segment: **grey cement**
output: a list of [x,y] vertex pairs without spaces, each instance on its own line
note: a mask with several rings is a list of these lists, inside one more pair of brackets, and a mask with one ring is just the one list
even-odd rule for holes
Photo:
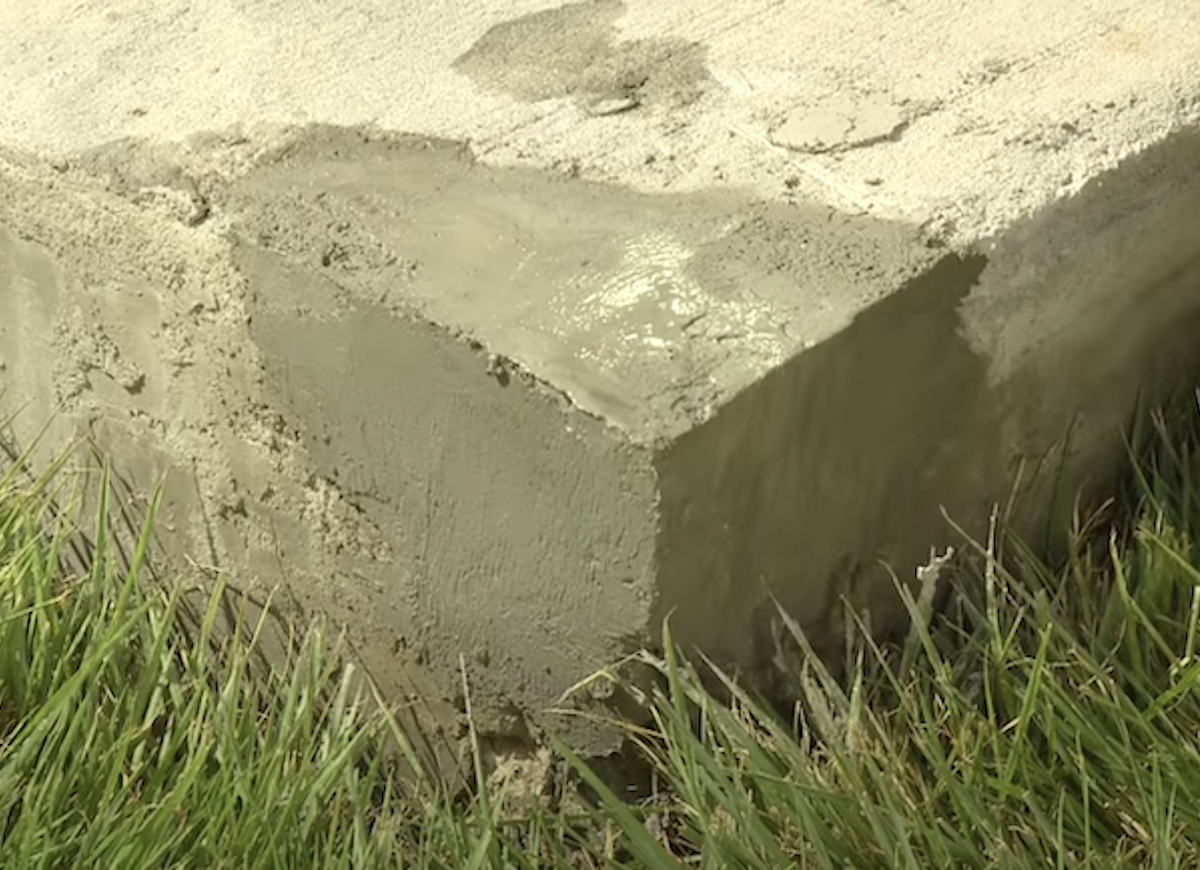
[[[50,421],[40,461],[79,434],[94,439],[138,491],[164,481],[161,541],[178,568],[229,574],[248,596],[277,595],[297,615],[328,614],[382,691],[453,742],[461,734],[460,661],[465,662],[481,729],[499,740],[553,728],[599,752],[612,744],[578,719],[550,713],[565,688],[641,644],[654,643],[668,614],[677,638],[771,686],[773,597],[795,614],[824,650],[837,647],[843,596],[885,626],[899,615],[889,570],[907,580],[933,547],[959,542],[942,511],[976,533],[1023,467],[1028,497],[1020,517],[1031,531],[1066,505],[1053,496],[1109,474],[1139,386],[1152,398],[1190,375],[1200,358],[1200,228],[1199,37],[1186,39],[1190,4],[1108,4],[1060,11],[1050,28],[1043,5],[1009,0],[967,17],[924,4],[647,3],[514,4],[468,14],[435,4],[346,4],[335,21],[305,6],[220,2],[167,14],[147,1],[65,5],[56,0],[15,13],[20,38],[0,46],[0,95],[14,110],[0,125],[0,388],[25,442]],[[111,54],[136,58],[145,77],[96,79],[84,71]],[[324,74],[284,60],[299,40]],[[38,77],[60,44],[58,83]],[[176,96],[159,71],[188,82]],[[1031,474],[1040,461],[1062,474]]]
[[[191,176],[163,150],[127,143],[77,156],[65,172],[28,161],[5,172],[3,225],[20,230],[5,243],[0,347],[11,398],[27,402],[26,428],[59,411],[58,427],[91,433],[145,487],[166,474],[169,547],[266,588],[284,582],[303,608],[346,620],[376,679],[451,687],[466,655],[486,730],[512,734],[538,727],[564,687],[646,642],[670,613],[677,638],[770,681],[772,594],[828,649],[837,641],[841,596],[893,619],[891,580],[879,561],[908,577],[932,544],[954,540],[939,510],[975,526],[1007,489],[1017,460],[1042,456],[1083,412],[1076,477],[1098,466],[1147,372],[1195,357],[1200,276],[1200,147],[1185,135],[1040,219],[1074,240],[1066,250],[1035,219],[983,254],[932,249],[914,228],[816,207],[806,212],[721,193],[657,198],[536,172],[482,168],[452,144],[320,128],[295,133],[233,180]],[[828,315],[831,295],[860,294],[862,313],[843,324]],[[1022,323],[1006,333],[980,325]]]

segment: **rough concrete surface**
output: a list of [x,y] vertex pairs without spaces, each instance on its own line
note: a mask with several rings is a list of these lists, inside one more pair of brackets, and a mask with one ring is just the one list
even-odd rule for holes
[[[461,653],[483,730],[503,737],[575,722],[546,714],[565,687],[654,635],[669,613],[678,638],[770,681],[772,594],[826,646],[837,641],[839,595],[894,617],[888,565],[907,578],[931,546],[954,540],[940,509],[976,529],[1022,465],[1041,460],[1075,424],[1061,463],[1067,486],[1106,474],[1139,386],[1165,390],[1200,356],[1200,7],[1188,2],[1053,4],[1008,0],[969,10],[950,2],[684,2],[486,3],[46,2],[8,10],[0,57],[0,333],[0,385],[26,439],[55,413],[45,449],[90,434],[141,487],[165,480],[162,530],[169,553],[230,573],[249,589],[286,588],[302,610],[325,612],[341,623],[386,695],[443,698],[442,719],[452,713]],[[1055,509],[1043,476],[1035,479],[1029,522]]]

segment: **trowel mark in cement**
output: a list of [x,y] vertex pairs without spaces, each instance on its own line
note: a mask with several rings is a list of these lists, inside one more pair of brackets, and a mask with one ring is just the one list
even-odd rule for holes
[[614,25],[624,12],[624,4],[613,0],[592,0],[523,16],[492,27],[465,53],[455,60],[452,66],[484,89],[502,91],[520,100],[531,102],[576,96],[589,114],[599,116],[620,113],[644,104],[682,107],[698,99],[710,77],[705,64],[705,47],[680,39],[651,39],[618,41]]

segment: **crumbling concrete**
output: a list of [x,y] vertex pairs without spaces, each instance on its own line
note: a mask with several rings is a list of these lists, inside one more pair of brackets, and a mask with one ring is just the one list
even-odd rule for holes
[[[772,670],[772,594],[827,645],[837,640],[839,595],[893,618],[890,566],[902,577],[953,536],[940,509],[976,529],[1024,461],[1036,463],[1075,425],[1060,465],[1066,488],[1108,472],[1138,388],[1167,388],[1200,359],[1200,11],[1188,2],[1097,3],[1082,9],[1011,0],[964,13],[951,4],[696,2],[542,4],[512,1],[490,10],[453,4],[161,4],[143,0],[82,4],[54,0],[9,14],[12,37],[0,47],[0,268],[0,378],[26,436],[55,414],[46,450],[86,432],[141,486],[166,481],[161,527],[168,551],[229,573],[250,589],[286,588],[302,608],[339,620],[385,693],[453,697],[463,656],[483,730],[509,736],[549,722],[546,711],[568,685],[654,635],[669,613],[677,637],[764,679]],[[1042,477],[1031,517],[1049,509]]]

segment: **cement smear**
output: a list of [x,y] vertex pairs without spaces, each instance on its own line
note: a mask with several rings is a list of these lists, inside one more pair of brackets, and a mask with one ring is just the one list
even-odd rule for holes
[[720,404],[791,355],[837,332],[859,306],[884,295],[937,256],[921,248],[913,227],[840,214],[828,207],[781,207],[729,192],[655,197],[540,172],[479,166],[457,145],[317,127],[213,196],[240,233],[287,257],[331,274],[351,298],[376,301],[462,333],[566,395],[574,405],[645,445],[668,440],[706,420]]
[[609,114],[598,110],[606,102],[622,111],[643,107],[678,110],[696,101],[711,80],[706,68],[703,45],[680,39],[621,39],[616,24],[626,10],[618,0],[590,0],[517,17],[490,28],[470,49],[453,62],[452,67],[485,88],[505,92],[522,101],[532,102],[571,97],[589,114]]

